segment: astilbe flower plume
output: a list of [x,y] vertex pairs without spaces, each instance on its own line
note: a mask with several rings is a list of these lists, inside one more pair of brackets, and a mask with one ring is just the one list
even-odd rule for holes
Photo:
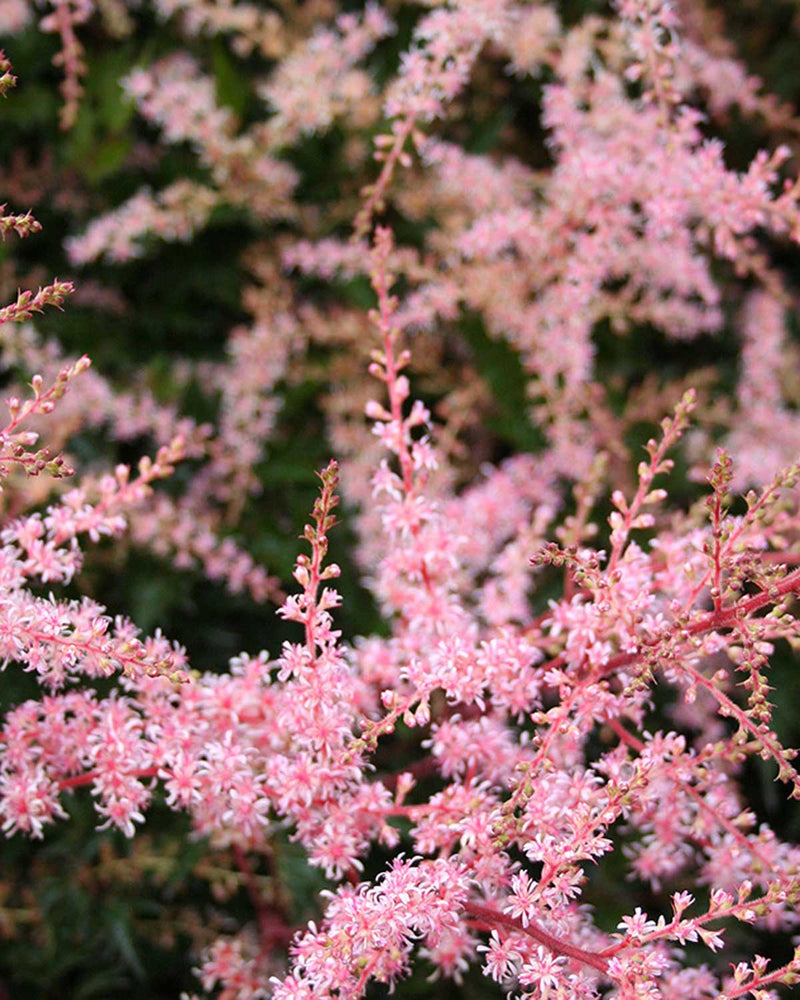
[[[256,91],[272,117],[240,123],[196,58],[175,52],[124,77],[126,96],[169,146],[188,144],[202,172],[135,195],[67,241],[72,265],[129,261],[148,252],[147,238],[189,243],[219,208],[240,210],[267,239],[247,251],[246,321],[232,330],[223,359],[186,363],[181,378],[218,397],[216,429],[180,419],[143,390],[119,391],[22,326],[0,338],[18,362],[46,361],[55,371],[32,376],[32,395],[9,394],[0,442],[0,474],[17,500],[0,529],[0,656],[5,669],[29,671],[44,692],[9,709],[0,730],[0,822],[6,834],[43,839],[79,796],[92,800],[100,829],[136,836],[155,800],[186,816],[193,836],[228,860],[248,892],[254,920],[207,945],[197,971],[202,989],[226,999],[359,1000],[377,983],[390,990],[419,966],[458,982],[474,968],[505,990],[529,998],[665,1000],[680,996],[770,999],[800,977],[800,950],[774,965],[732,937],[736,923],[766,935],[796,933],[800,888],[800,850],[755,816],[746,785],[747,765],[764,760],[787,797],[800,798],[800,777],[773,714],[770,670],[777,648],[800,644],[796,418],[780,371],[789,294],[758,241],[800,235],[797,181],[781,181],[788,151],[779,146],[734,172],[690,101],[699,89],[720,115],[735,102],[724,81],[743,79],[738,63],[702,49],[669,1],[623,0],[613,13],[564,26],[550,5],[454,0],[422,12],[397,71],[380,94],[366,61],[395,26],[378,6],[268,41],[275,18],[251,6],[161,0],[157,10],[190,33],[222,32],[243,52],[279,56]],[[274,600],[283,623],[297,630],[278,655],[240,653],[223,673],[192,671],[185,650],[158,631],[151,638],[89,597],[58,596],[78,579],[87,545],[127,533],[184,568],[201,563],[208,577]],[[305,372],[307,348],[333,344],[348,356],[330,362],[342,383],[325,403],[342,461],[326,465],[287,596],[234,540],[220,535],[260,490],[258,467],[277,421],[279,388]],[[597,373],[594,333],[602,322],[624,335],[646,323],[683,342],[723,327],[723,295],[714,268],[731,270],[730,297],[743,308],[742,374],[720,448],[710,448],[720,417],[691,390],[679,392],[628,482],[608,475],[628,466],[624,439],[637,417],[615,412]],[[483,464],[471,483],[462,438],[485,397],[476,377],[431,383],[467,310],[518,357],[528,413],[543,433],[541,448]],[[486,50],[519,77],[547,69],[541,108],[552,163],[539,171],[509,153],[490,161],[435,135],[436,123],[456,111]],[[29,494],[16,480],[72,475],[68,459],[37,446],[58,406],[78,429],[108,424],[117,441],[153,436],[157,455],[58,492]],[[383,632],[345,641],[338,620],[340,566],[328,559],[340,489],[354,506],[359,566],[386,622]],[[285,150],[339,127],[357,137],[346,153],[364,176],[327,217],[299,197],[301,174]],[[256,872],[286,835],[327,882],[312,922],[297,927],[286,904],[260,893]],[[62,34],[67,124],[76,112],[84,68],[76,31],[94,8],[55,0],[43,26]],[[373,310],[303,302],[289,270],[335,282],[369,275]],[[705,497],[693,506],[667,503],[693,419],[706,423],[689,445],[707,448]],[[621,889],[615,930],[593,906],[611,860],[636,886]],[[57,282],[4,308],[0,321],[24,321],[71,291]],[[154,488],[186,457],[198,462],[182,495]],[[396,212],[423,223],[415,246],[401,245],[387,222]],[[37,230],[31,213],[2,216],[2,233],[26,238]],[[776,111],[749,77],[742,110]],[[757,438],[775,417],[784,437],[765,453]],[[6,59],[0,58],[0,90],[14,85]],[[442,390],[444,421],[425,402]]]
[[[382,342],[372,371],[386,386],[388,401],[367,407],[398,471],[384,464],[376,478],[389,548],[376,580],[395,622],[389,642],[374,639],[360,651],[362,677],[380,659],[383,712],[362,722],[362,735],[344,736],[343,759],[352,763],[392,734],[401,719],[412,729],[429,724],[434,691],[441,690],[453,707],[443,718],[434,717],[429,748],[448,785],[425,800],[404,804],[415,783],[411,774],[398,776],[394,804],[373,800],[374,817],[406,816],[417,858],[399,860],[375,882],[342,889],[331,897],[323,923],[295,940],[289,977],[275,979],[273,997],[362,997],[370,978],[390,983],[408,970],[413,940],[422,940],[422,953],[446,974],[457,976],[484,951],[486,974],[535,996],[566,990],[570,996],[594,997],[604,985],[619,997],[669,996],[693,980],[724,997],[795,981],[799,958],[775,970],[757,958],[724,983],[707,967],[697,971],[682,966],[682,944],[699,940],[713,952],[724,947],[720,918],[793,927],[798,894],[798,852],[762,826],[757,832],[732,780],[748,753],[771,759],[796,796],[800,780],[770,726],[762,669],[773,640],[797,631],[784,600],[800,586],[795,572],[779,568],[750,595],[742,587],[754,566],[747,551],[761,550],[780,514],[773,504],[797,473],[787,469],[759,496],[753,496],[743,519],[724,515],[732,463],[721,452],[712,474],[708,528],[698,524],[669,556],[679,538],[664,532],[648,554],[631,539],[631,532],[652,526],[665,493],[653,481],[670,470],[669,453],[686,430],[695,399],[687,394],[639,469],[639,488],[630,500],[615,493],[610,553],[546,546],[536,562],[565,567],[576,591],[532,627],[493,629],[460,601],[450,581],[459,578],[458,537],[443,551],[436,502],[424,488],[433,453],[426,439],[413,436],[421,423],[414,405],[404,413],[409,391],[393,316],[398,304],[390,295],[392,243],[388,231],[377,231],[372,276],[378,302],[374,317]],[[673,916],[651,917],[636,908],[611,936],[594,926],[588,909],[577,904],[589,880],[584,864],[615,849],[618,823],[637,835],[630,859],[635,874],[657,886],[665,879],[697,878],[713,887],[706,909],[686,889],[673,894]],[[656,674],[683,690],[690,705],[704,694],[706,710],[733,719],[736,729],[726,738],[692,747],[676,732],[652,734],[641,727]],[[283,610],[306,627],[307,645],[318,613],[308,591],[319,571],[316,557],[297,566],[305,594]],[[744,707],[731,695],[731,670],[704,666],[729,645],[732,631],[750,652],[731,647],[731,668],[745,671],[750,700]],[[588,737],[597,726],[608,727],[611,745],[591,764],[584,757]],[[536,723],[532,739],[515,728],[521,715]],[[516,684],[516,699],[503,700],[504,672]]]

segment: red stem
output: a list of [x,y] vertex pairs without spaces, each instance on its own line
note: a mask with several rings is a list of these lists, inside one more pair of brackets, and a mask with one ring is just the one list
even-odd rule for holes
[[[66,790],[84,786],[92,783],[100,775],[96,772],[86,772],[86,773],[69,778],[58,780],[59,790]],[[158,776],[160,768],[156,767],[150,767],[126,772],[127,775],[139,778],[154,777]]]
[[[688,638],[708,632],[725,628],[732,628],[738,621],[746,618],[767,605],[777,603],[780,598],[800,589],[800,570],[795,570],[768,591],[745,599],[730,607],[708,613],[682,629],[682,633]],[[641,659],[648,647],[653,648],[658,644],[660,638],[656,638],[639,651],[617,654],[609,659],[601,670],[601,676],[611,675],[620,668],[631,665]]]
[[555,954],[564,956],[591,967],[604,974],[608,973],[608,962],[597,953],[584,950],[545,931],[531,921],[526,928],[521,920],[487,906],[475,903],[468,902],[463,906],[466,912],[479,920],[491,930],[499,925],[527,935],[546,947]]
[[[683,780],[679,779],[674,779],[694,801],[700,809],[713,816],[716,822],[720,824],[745,850],[759,860],[765,868],[777,873],[775,865],[752,844],[741,830],[737,829],[730,821],[711,806],[696,789]],[[617,719],[611,719],[607,722],[623,743],[640,754],[645,748],[645,744],[632,734],[627,731]],[[696,837],[696,842],[706,847],[706,843]]]

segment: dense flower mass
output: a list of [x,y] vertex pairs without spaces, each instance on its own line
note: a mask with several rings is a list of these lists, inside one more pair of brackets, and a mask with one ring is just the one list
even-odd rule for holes
[[[328,0],[274,6],[197,0],[128,4],[110,0],[0,0],[0,34],[12,56],[55,34],[63,157],[85,149],[85,172],[23,150],[5,172],[0,235],[21,253],[3,258],[0,285],[13,300],[0,309],[7,419],[0,433],[0,658],[5,674],[32,682],[5,700],[0,737],[0,824],[7,838],[29,839],[34,872],[90,802],[103,854],[124,837],[140,844],[116,861],[173,903],[170,864],[208,884],[213,902],[187,901],[159,941],[188,948],[198,991],[225,1000],[359,1000],[375,988],[424,995],[423,976],[535,1000],[773,999],[800,981],[800,852],[785,818],[800,785],[780,703],[797,698],[800,574],[800,396],[792,267],[800,237],[797,120],[743,65],[706,0],[619,0],[611,6],[518,0],[451,0],[339,10]],[[246,596],[278,613],[262,649],[198,670],[183,644],[115,612],[119,578],[137,572],[135,549],[152,563],[224,585],[238,617]],[[135,375],[131,359],[98,373],[49,307],[115,314],[145,344],[174,332],[125,275],[181,298],[180,267],[159,286],[159,253],[185,265],[199,259],[202,285],[236,268],[231,329],[213,329],[213,348],[200,335],[208,288],[189,283],[193,339]],[[312,472],[300,445],[318,436],[337,457],[318,471],[316,499],[289,574],[263,566],[298,525],[269,502],[281,445]],[[0,883],[0,931],[42,934],[45,906],[11,878]],[[25,256],[45,235],[48,199],[69,228],[57,250],[69,280],[50,279]],[[344,624],[355,586],[358,576],[382,623]],[[724,143],[731,119],[747,120],[757,141],[746,156]],[[106,888],[115,864],[87,855],[82,883]],[[335,563],[330,554],[342,508],[354,551]],[[217,233],[233,231],[237,250],[200,257]],[[0,52],[0,94],[15,101],[13,66]],[[135,46],[155,16],[159,44]],[[198,608],[186,636],[210,634]],[[757,802],[764,769],[775,785]]]

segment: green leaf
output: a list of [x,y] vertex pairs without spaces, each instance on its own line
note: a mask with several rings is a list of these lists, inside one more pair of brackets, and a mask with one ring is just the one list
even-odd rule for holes
[[143,981],[146,977],[146,973],[137,953],[126,921],[121,918],[114,918],[111,925],[111,936],[118,950],[126,965],[135,975],[139,979]]
[[242,118],[250,96],[250,92],[246,82],[247,76],[233,59],[224,43],[219,39],[215,39],[211,47],[211,59],[212,71],[215,82],[217,99],[219,103],[231,109],[238,117]]
[[517,354],[506,341],[489,337],[480,316],[475,313],[468,313],[459,320],[459,327],[471,350],[473,359],[479,373],[489,385],[495,401],[495,412],[487,422],[490,427],[502,440],[520,450],[534,452],[541,450],[545,443],[544,435],[530,421],[528,414],[530,403],[526,392],[528,379]]

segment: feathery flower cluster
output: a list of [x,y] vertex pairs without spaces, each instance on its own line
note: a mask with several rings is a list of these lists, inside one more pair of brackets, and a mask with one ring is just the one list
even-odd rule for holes
[[[205,992],[226,999],[361,1000],[375,983],[392,990],[421,966],[458,983],[476,970],[503,990],[533,1000],[669,1000],[681,996],[771,999],[800,980],[800,947],[771,965],[752,942],[798,934],[800,851],[754,811],[747,768],[764,761],[787,799],[800,799],[800,777],[771,700],[773,663],[800,646],[800,454],[785,278],[764,249],[769,240],[800,241],[800,184],[784,175],[791,151],[779,144],[737,172],[692,100],[705,93],[712,117],[732,106],[731,81],[747,81],[739,106],[778,122],[780,114],[730,52],[703,48],[701,1],[619,0],[613,12],[563,23],[555,6],[506,0],[450,0],[418,12],[396,72],[381,80],[369,62],[400,19],[371,4],[360,14],[328,12],[326,24],[213,0],[161,0],[157,10],[189,33],[232,36],[235,53],[271,60],[242,126],[199,59],[179,50],[127,75],[122,84],[141,118],[197,162],[197,175],[132,195],[66,244],[74,267],[127,262],[162,242],[191,241],[218,208],[243,212],[257,237],[244,255],[246,315],[214,357],[186,359],[173,375],[215,401],[215,427],[193,422],[136,383],[119,390],[25,326],[0,330],[8,366],[36,368],[30,395],[10,389],[0,447],[4,507],[0,538],[0,659],[5,670],[27,670],[44,692],[7,710],[0,729],[0,823],[6,835],[51,836],[78,795],[92,798],[100,827],[135,837],[155,802],[186,816],[193,835],[236,868],[253,907],[253,923],[206,945],[197,974]],[[192,672],[185,649],[157,631],[150,638],[79,590],[86,546],[126,534],[172,563],[273,601],[293,634],[277,655],[241,653],[224,672]],[[234,528],[258,493],[284,390],[327,365],[331,391],[321,405],[341,459],[325,467],[288,596],[240,544]],[[681,344],[718,332],[741,307],[741,372],[732,402],[713,408],[701,392],[663,380],[648,407],[602,376],[600,336],[657,330]],[[541,118],[551,162],[535,165],[509,146],[494,160],[455,142],[499,65],[505,85],[542,73]],[[338,618],[340,565],[328,559],[340,488],[353,506],[358,562],[386,623],[380,633],[345,641]],[[155,439],[157,456],[62,489],[70,433],[106,425],[115,440]],[[326,883],[309,924],[298,927],[280,892],[262,893],[255,873],[289,837]],[[306,144],[341,134],[353,181],[326,213],[302,188]],[[85,66],[75,33],[94,6],[56,0],[42,27],[62,33],[67,123],[74,116]],[[0,325],[61,303],[72,283],[55,283],[0,310]],[[512,359],[522,387],[510,404],[492,366],[474,361],[482,346]],[[671,400],[634,473],[624,438]],[[693,506],[680,501],[686,453],[707,473],[703,498]],[[486,431],[504,405],[516,407],[514,427],[513,456]],[[28,237],[40,228],[29,213],[2,215],[1,233]],[[616,916],[597,906],[611,879],[620,884]],[[194,463],[170,491],[156,487],[186,457]],[[64,425],[41,448],[57,405]],[[0,55],[0,91],[14,84]],[[310,276],[332,286],[318,300]]]

